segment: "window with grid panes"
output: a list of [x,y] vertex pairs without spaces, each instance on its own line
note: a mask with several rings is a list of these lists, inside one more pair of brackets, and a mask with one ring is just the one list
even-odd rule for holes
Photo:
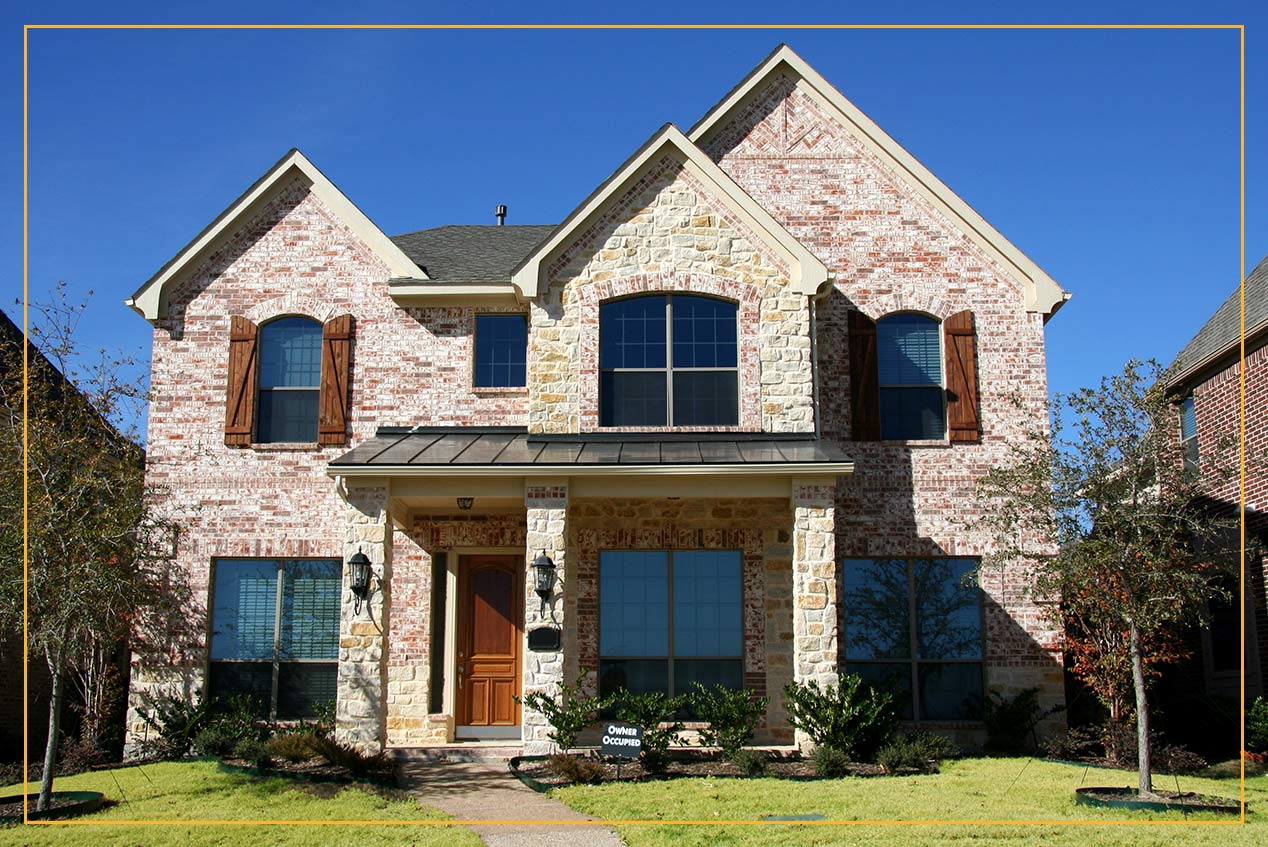
[[886,440],[941,439],[946,435],[945,395],[943,387],[941,335],[939,322],[922,314],[898,313],[877,320],[877,353],[881,438]]
[[526,365],[528,320],[525,314],[483,314],[475,317],[475,366],[472,383],[476,387],[522,387],[526,385]]
[[256,441],[262,443],[297,442],[313,442],[317,441],[322,347],[322,325],[315,320],[301,317],[283,317],[261,326],[259,338],[260,351],[259,361]]

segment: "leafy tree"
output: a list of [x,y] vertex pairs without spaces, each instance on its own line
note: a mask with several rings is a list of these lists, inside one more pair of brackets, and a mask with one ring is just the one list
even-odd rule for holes
[[[89,354],[74,336],[85,303],[70,303],[60,283],[46,303],[31,303],[33,323],[29,345],[17,331],[0,336],[0,456],[5,483],[0,492],[0,632],[21,633],[25,621],[29,662],[44,660],[52,680],[48,732],[38,809],[47,808],[57,759],[61,720],[69,679],[90,679],[95,690],[101,656],[124,640],[140,609],[159,595],[161,573],[141,540],[147,528],[154,528],[144,481],[143,453],[136,442],[135,425],[117,429],[113,424],[134,420],[145,395],[143,382],[126,378],[132,363],[103,351]],[[29,379],[24,387],[22,362],[25,354]]]
[[1130,361],[1120,373],[1103,379],[1099,385],[1056,398],[1050,431],[1036,431],[1015,447],[1009,460],[985,474],[977,489],[986,506],[975,525],[993,537],[995,550],[985,564],[1028,564],[1034,569],[1033,592],[1038,599],[1061,598],[1061,612],[1078,622],[1074,642],[1077,670],[1117,714],[1122,714],[1124,679],[1130,678],[1131,703],[1136,715],[1141,794],[1152,794],[1147,687],[1150,666],[1175,653],[1167,644],[1166,633],[1200,619],[1207,601],[1222,594],[1212,560],[1234,522],[1227,513],[1204,505],[1203,494],[1215,489],[1231,475],[1227,442],[1204,455],[1199,473],[1186,471],[1178,434],[1178,413],[1165,391],[1162,371],[1155,362]]

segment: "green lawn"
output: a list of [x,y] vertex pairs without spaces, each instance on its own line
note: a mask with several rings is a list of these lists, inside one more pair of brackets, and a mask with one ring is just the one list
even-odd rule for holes
[[[330,785],[310,786],[282,779],[258,779],[219,772],[214,761],[162,763],[81,774],[56,780],[54,790],[99,790],[118,804],[75,821],[171,820],[171,824],[140,826],[123,823],[112,825],[31,825],[0,828],[0,845],[29,845],[147,847],[186,845],[236,847],[250,845],[287,845],[291,847],[325,847],[329,845],[458,845],[480,845],[479,839],[467,830],[448,826],[372,825],[270,825],[266,827],[238,825],[208,825],[178,822],[208,820],[337,820],[420,821],[444,819],[444,815],[402,795],[390,798],[355,788]],[[0,796],[21,793],[17,785],[0,788]]]
[[[769,815],[820,814],[831,820],[1078,820],[1150,822],[1143,826],[1008,825],[853,825],[709,826],[679,825],[619,826],[617,831],[630,847],[692,847],[696,845],[792,845],[869,844],[920,847],[924,845],[997,843],[1081,847],[1108,845],[1187,845],[1218,847],[1268,844],[1268,775],[1247,779],[1247,799],[1252,809],[1247,826],[1173,825],[1188,820],[1230,820],[1210,815],[1188,818],[1179,813],[1148,815],[1075,806],[1072,791],[1081,785],[1134,785],[1134,773],[1074,767],[1018,758],[948,761],[939,775],[803,781],[710,778],[617,785],[569,787],[553,794],[575,809],[605,820],[756,820]],[[1237,798],[1239,787],[1236,778],[1179,777],[1180,789]],[[1156,777],[1156,788],[1176,790],[1175,777]]]

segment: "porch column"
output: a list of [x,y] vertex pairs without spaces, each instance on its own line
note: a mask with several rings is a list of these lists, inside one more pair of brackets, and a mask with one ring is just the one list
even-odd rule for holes
[[[387,484],[349,487],[347,495],[337,688],[336,739],[372,753],[382,750],[386,736],[385,710],[386,670],[385,640],[387,631],[388,586],[391,570],[391,536]],[[347,562],[358,550],[369,558],[372,568],[371,593],[356,612],[356,599],[351,590]]]
[[[834,481],[813,478],[792,480],[793,542],[792,572],[794,608],[793,632],[794,638],[794,679],[799,682],[816,681],[820,687],[835,685],[838,681],[837,611],[836,607],[837,573],[835,558],[834,506],[836,489]],[[801,745],[807,740],[798,732],[797,742]]]
[[[566,559],[568,488],[567,479],[531,479],[526,481],[525,500],[527,515],[524,627],[525,633],[522,691],[525,695],[538,689],[554,696],[563,678],[562,638],[561,649],[546,652],[528,650],[527,633],[540,626],[554,626],[562,630],[565,624],[563,589],[568,578],[568,568]],[[526,709],[521,710],[521,736],[525,755],[550,753],[554,744],[546,737],[551,726],[540,713]],[[556,583],[543,613],[541,600],[534,590],[533,560],[543,551],[556,565]]]

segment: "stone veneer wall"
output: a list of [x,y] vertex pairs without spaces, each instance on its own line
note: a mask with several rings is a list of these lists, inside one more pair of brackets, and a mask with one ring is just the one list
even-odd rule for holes
[[550,290],[531,307],[529,430],[548,433],[590,431],[599,427],[598,332],[599,306],[606,299],[644,292],[683,291],[713,295],[738,302],[741,402],[738,429],[805,433],[814,429],[808,298],[788,291],[789,270],[783,260],[743,225],[711,191],[672,157],[667,156],[628,189],[626,195],[561,253],[549,267]]
[[[805,92],[791,75],[778,75],[704,145],[707,154],[837,274],[836,290],[815,306],[820,409],[823,437],[840,442],[855,464],[855,474],[839,484],[836,507],[837,557],[977,556],[987,550],[989,541],[964,529],[981,508],[974,495],[975,478],[1004,459],[1028,427],[1046,420],[1046,375],[1042,316],[1024,311],[1023,288],[1006,271]],[[983,436],[980,444],[851,442],[847,312],[854,307],[875,319],[896,311],[918,311],[942,319],[962,309],[974,310]],[[1020,568],[985,574],[988,685],[1010,690],[1039,685],[1044,703],[1064,703],[1060,651],[1051,610],[1028,597],[1028,578]]]

